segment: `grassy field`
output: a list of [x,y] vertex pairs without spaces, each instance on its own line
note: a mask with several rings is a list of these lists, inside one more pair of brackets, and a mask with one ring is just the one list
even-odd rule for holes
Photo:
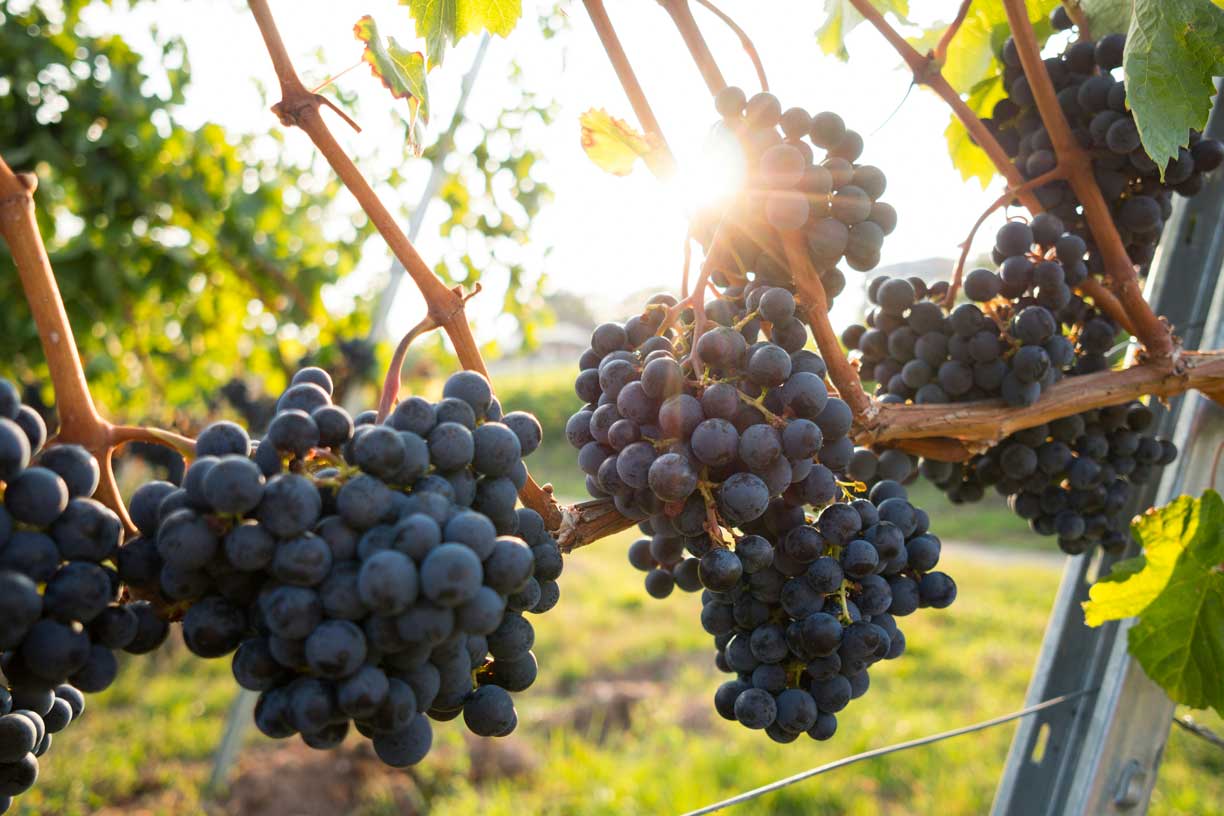
[[[130,660],[114,689],[90,699],[87,715],[55,740],[36,790],[18,802],[17,814],[57,816],[225,813],[277,816],[429,814],[667,814],[681,812],[839,757],[991,717],[1020,707],[1060,573],[1055,564],[960,553],[946,558],[946,568],[961,584],[960,598],[950,610],[921,612],[905,622],[909,653],[873,672],[871,691],[843,713],[839,734],[827,744],[802,741],[783,747],[716,716],[709,698],[722,677],[713,667],[708,640],[697,623],[698,598],[678,595],[660,603],[644,596],[640,577],[624,560],[627,533],[577,552],[568,559],[560,606],[536,621],[541,680],[517,699],[521,726],[503,741],[468,738],[461,723],[438,724],[434,752],[410,773],[386,769],[355,734],[339,752],[315,753],[296,740],[274,743],[252,733],[227,791],[210,794],[203,789],[235,689],[226,662],[192,660],[177,641],[154,657]],[[987,811],[1014,726],[1007,726],[841,769],[730,811],[743,814],[981,814]],[[1175,730],[1171,736],[1151,812],[1155,814],[1224,814],[1224,753]],[[1208,715],[1203,721],[1219,730],[1224,722]]]

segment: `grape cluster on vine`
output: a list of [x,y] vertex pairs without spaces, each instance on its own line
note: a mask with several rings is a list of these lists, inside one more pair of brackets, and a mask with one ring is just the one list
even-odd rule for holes
[[[721,285],[744,282],[746,271],[773,285],[788,285],[793,280],[774,230],[800,230],[813,266],[817,270],[829,301],[845,288],[846,278],[837,265],[843,260],[853,269],[864,272],[878,266],[883,238],[894,230],[897,218],[895,208],[881,200],[887,181],[879,167],[857,163],[865,147],[861,134],[847,127],[839,115],[829,110],[812,115],[799,106],[783,110],[776,96],[764,91],[749,98],[738,87],[727,87],[716,96],[715,106],[722,118],[709,137],[717,144],[730,142],[741,157],[745,172],[743,193],[728,208],[702,213],[694,224],[695,233],[711,251],[716,234],[724,233],[730,261],[716,256],[715,281]],[[824,158],[816,162],[816,150],[824,151]]]
[[882,402],[927,404],[978,400],[1001,397],[1015,407],[1032,405],[1048,387],[1070,372],[1084,373],[1105,368],[1105,354],[1112,346],[1118,328],[1072,289],[1086,278],[1085,244],[1077,235],[1065,233],[1058,217],[1042,213],[1029,224],[1011,220],[997,231],[994,254],[1003,259],[997,270],[977,268],[965,275],[963,292],[972,302],[945,309],[946,284],[929,287],[920,279],[877,277],[867,289],[873,307],[864,324],[851,325],[841,335],[846,348],[858,352],[861,377],[875,382]]
[[522,460],[541,444],[541,427],[532,415],[521,412],[504,413],[483,375],[465,371],[449,377],[437,404],[417,396],[402,400],[381,424],[372,410],[354,417],[331,401],[332,380],[321,368],[305,368],[296,373],[263,439],[254,448],[244,428],[224,421],[203,429],[182,486],[153,481],[135,491],[130,511],[142,534],[123,549],[131,554],[123,578],[134,586],[157,592],[183,610],[183,637],[190,651],[207,659],[230,655],[237,683],[260,694],[254,718],[261,732],[277,739],[299,734],[307,745],[321,750],[339,745],[353,724],[387,765],[402,767],[420,762],[433,744],[430,721],[462,717],[470,730],[482,736],[506,736],[518,721],[510,693],[524,690],[535,680],[534,629],[523,613],[543,613],[558,602],[562,555],[537,512],[516,508],[517,494],[528,476]]
[[[1080,146],[1090,153],[1094,174],[1132,261],[1145,267],[1151,260],[1165,221],[1171,216],[1173,192],[1191,197],[1203,187],[1203,175],[1224,163],[1224,143],[1190,130],[1187,144],[1163,169],[1148,156],[1126,99],[1126,84],[1112,75],[1122,64],[1126,38],[1124,34],[1111,34],[1096,40],[1081,39],[1071,43],[1061,55],[1043,61],[1061,107]],[[994,106],[991,116],[983,120],[1026,178],[1035,178],[1058,166],[1053,144],[1038,112],[1029,79],[1024,76],[1016,43],[1010,38],[1003,43],[1001,55],[1004,65],[1003,81],[1008,94]],[[1062,219],[1068,229],[1089,243],[1089,270],[1096,275],[1103,272],[1080,203],[1066,181],[1058,180],[1037,187],[1034,192],[1042,207]],[[1056,21],[1062,29],[1071,27],[1071,20],[1061,17]]]
[[[865,324],[848,327],[841,339],[857,355],[861,380],[874,380],[881,403],[944,403],[1001,397],[1012,406],[1033,405],[1047,387],[1062,378],[1107,369],[1109,352],[1121,336],[1116,324],[1073,290],[1087,276],[1085,256],[1091,249],[1053,214],[1043,212],[1028,223],[1010,221],[997,232],[993,256],[1002,259],[997,269],[976,268],[965,277],[963,292],[972,301],[948,310],[942,303],[947,287],[939,286],[937,300],[916,297],[930,290],[919,280],[876,278],[867,290],[874,307]],[[1172,463],[1178,453],[1171,442],[1154,438],[1152,411],[1137,401],[1056,420],[1017,432],[965,463],[923,461],[920,472],[956,503],[979,501],[991,485],[1039,535],[1056,535],[1063,551],[1079,555],[1097,544],[1114,553],[1129,543],[1127,510],[1134,486],[1150,480],[1156,468]]]
[[837,712],[867,689],[869,665],[902,654],[905,642],[895,620],[923,606],[944,608],[956,598],[955,582],[936,568],[941,542],[928,531],[928,516],[909,502],[904,486],[880,474],[909,479],[914,465],[904,453],[876,462],[869,496],[854,499],[867,485],[844,481],[844,474],[861,455],[849,437],[852,415],[844,400],[829,396],[823,359],[804,348],[809,336],[791,292],[756,278],[743,287],[727,286],[703,310],[713,324],[699,332],[697,314],[667,295],[652,297],[642,314],[596,328],[574,387],[587,405],[569,419],[566,431],[593,497],[611,497],[622,514],[638,520],[644,536],[629,546],[629,561],[644,572],[647,592],[660,599],[675,590],[703,591],[702,624],[715,640],[717,666],[738,676],[718,689],[714,704],[721,715],[787,743],[804,733],[821,741],[834,735]]
[[161,645],[169,629],[146,601],[130,602],[123,598],[117,569],[123,532],[119,516],[91,497],[100,480],[99,466],[87,450],[77,445],[58,445],[43,449],[48,432],[39,414],[23,404],[13,383],[0,379],[0,481],[3,485],[3,505],[0,509],[0,666],[5,680],[0,686],[0,814],[9,808],[12,798],[27,791],[38,778],[38,758],[49,749],[53,737],[84,711],[84,693],[100,692],[110,686],[118,673],[117,650],[143,654]]
[[1154,437],[1154,413],[1140,402],[1135,401],[1050,421],[1012,434],[997,445],[961,464],[924,460],[920,471],[956,503],[981,499],[988,485],[1007,498],[1009,507],[1040,535],[1056,535],[1060,549],[1069,554],[1082,554],[1098,544],[1111,553],[1121,553],[1130,542],[1128,509],[1135,486],[1152,480],[1158,468],[1174,462],[1178,452],[1172,442]]

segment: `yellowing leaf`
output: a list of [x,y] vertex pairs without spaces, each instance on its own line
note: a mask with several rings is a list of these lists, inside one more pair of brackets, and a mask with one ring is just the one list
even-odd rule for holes
[[[985,77],[1001,72],[1002,66],[995,56],[1010,33],[1005,7],[1001,2],[972,3],[961,26],[949,44],[942,71],[945,78],[958,92],[967,93]],[[1058,0],[1030,0],[1027,5],[1039,44],[1044,42],[1052,30],[1047,17],[1058,4]],[[946,26],[939,28],[941,33]]]
[[[954,114],[945,132],[945,137],[953,164],[960,172],[963,180],[978,179],[984,189],[988,186],[996,173],[996,169],[989,157],[972,139],[968,131]],[[989,116],[995,104],[1006,95],[1001,77],[995,77],[982,82],[968,95],[967,104],[980,118]]]
[[426,41],[429,68],[442,64],[446,48],[469,34],[485,31],[504,37],[512,31],[522,15],[522,0],[400,0],[401,5],[407,5],[415,22],[417,34]]
[[401,47],[393,38],[387,38],[385,44],[379,36],[376,24],[370,15],[365,15],[354,26],[354,35],[365,44],[363,59],[370,66],[373,73],[391,92],[394,97],[408,99],[413,126],[418,114],[426,124],[429,120],[428,96],[425,77],[426,69],[424,54]]
[[[848,0],[825,0],[826,20],[816,33],[817,42],[824,53],[837,56],[840,60],[847,60],[849,55],[845,45],[845,37],[864,19]],[[871,0],[871,4],[882,13],[891,12],[904,23],[909,11],[908,0]]]
[[1209,491],[1200,501],[1184,495],[1160,509],[1150,511],[1135,521],[1131,530],[1143,545],[1143,556],[1114,564],[1114,571],[1100,580],[1089,590],[1089,600],[1083,604],[1087,625],[1096,626],[1108,621],[1138,615],[1163,591],[1179,558],[1201,536],[1224,535],[1224,508],[1218,494]]
[[654,161],[659,147],[647,136],[634,129],[624,121],[613,117],[605,111],[591,109],[580,116],[582,146],[590,159],[599,167],[607,172],[621,176],[628,175],[639,157],[649,162]]
[[461,0],[458,4],[457,38],[486,30],[493,34],[504,37],[508,35],[514,28],[522,14],[521,0]]
[[428,57],[428,66],[432,68],[442,63],[445,49],[448,43],[454,43],[457,39],[458,12],[457,0],[400,0],[401,4],[407,4],[414,20],[417,35],[426,41],[426,50]]

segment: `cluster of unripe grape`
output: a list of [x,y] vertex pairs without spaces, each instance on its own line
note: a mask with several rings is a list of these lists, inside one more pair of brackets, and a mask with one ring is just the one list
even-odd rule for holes
[[254,718],[261,732],[278,739],[297,734],[314,749],[338,746],[352,726],[371,740],[380,759],[396,768],[419,763],[433,743],[430,721],[462,717],[470,730],[482,736],[505,736],[518,721],[510,693],[526,689],[535,680],[534,629],[523,614],[545,612],[558,602],[561,553],[537,512],[516,508],[517,492],[528,477],[522,460],[541,444],[541,425],[526,412],[503,413],[485,377],[464,371],[447,380],[440,402],[408,397],[381,422],[372,410],[354,417],[331,400],[331,378],[322,370],[308,367],[297,372],[262,440],[253,445],[245,429],[231,422],[217,422],[202,430],[181,488],[162,481],[145,484],[133,495],[130,512],[142,535],[123,548],[131,554],[123,578],[183,611],[182,632],[189,650],[206,659],[230,655],[237,683],[260,694]]

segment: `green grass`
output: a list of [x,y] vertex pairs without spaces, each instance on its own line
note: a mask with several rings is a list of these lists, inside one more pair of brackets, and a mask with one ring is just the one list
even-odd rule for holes
[[[921,612],[904,622],[909,650],[903,658],[873,670],[871,690],[842,714],[839,734],[827,744],[805,739],[783,747],[716,716],[709,698],[722,677],[712,666],[710,641],[697,624],[698,597],[680,594],[661,602],[647,598],[623,555],[628,533],[576,552],[567,561],[561,605],[535,622],[541,674],[537,687],[517,696],[520,726],[504,740],[476,740],[457,722],[436,724],[435,751],[412,773],[384,769],[356,735],[337,753],[313,753],[295,740],[274,743],[252,734],[227,794],[211,799],[202,792],[234,690],[226,661],[195,661],[179,645],[151,658],[131,659],[113,690],[90,699],[87,715],[56,738],[37,787],[14,810],[23,816],[142,813],[381,814],[665,814],[685,811],[845,755],[985,719],[1020,707],[1059,578],[1056,566],[994,563],[963,555],[947,557],[945,567],[960,582],[960,598],[950,610]],[[987,812],[1014,727],[1009,725],[841,769],[730,811],[742,814],[981,814]],[[1224,753],[1175,729],[1168,745],[1151,814],[1224,814]],[[1224,728],[1219,717],[1201,717],[1210,728]]]

